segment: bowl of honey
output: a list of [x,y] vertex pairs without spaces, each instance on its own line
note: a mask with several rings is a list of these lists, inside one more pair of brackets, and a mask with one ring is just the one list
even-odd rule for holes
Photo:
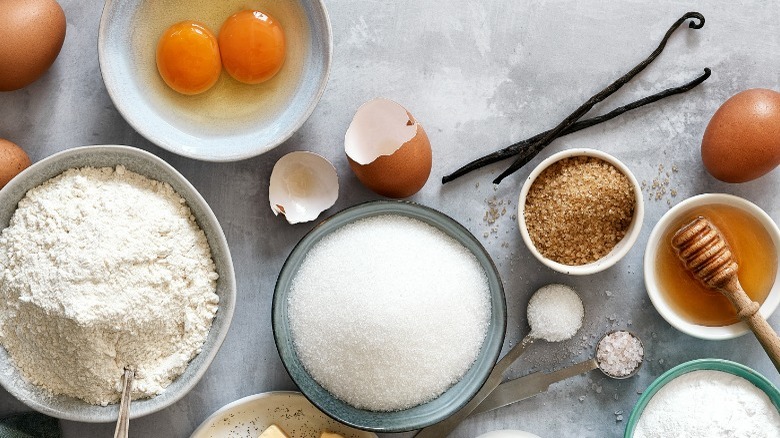
[[664,319],[680,331],[700,339],[719,340],[735,338],[748,332],[748,326],[740,321],[736,311],[726,296],[701,284],[679,259],[671,243],[672,237],[680,228],[699,216],[709,219],[724,236],[738,265],[738,276],[743,288],[750,298],[760,304],[760,313],[767,319],[780,303],[780,270],[778,266],[778,249],[780,245],[780,231],[775,223],[762,209],[751,202],[737,196],[725,194],[703,194],[686,199],[665,213],[652,230],[644,256],[644,275],[647,292],[654,306]]

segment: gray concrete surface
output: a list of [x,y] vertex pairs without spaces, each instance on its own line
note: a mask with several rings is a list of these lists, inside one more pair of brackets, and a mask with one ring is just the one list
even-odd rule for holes
[[[338,202],[327,214],[378,197],[361,186],[349,169],[343,154],[343,135],[358,105],[380,95],[403,103],[425,127],[433,144],[434,166],[430,181],[412,200],[438,209],[457,219],[482,240],[499,267],[507,293],[509,324],[506,345],[515,344],[526,332],[525,306],[533,290],[552,281],[573,285],[585,300],[586,318],[580,337],[560,344],[536,344],[513,369],[512,375],[554,368],[591,355],[595,339],[613,327],[629,327],[644,339],[648,361],[638,376],[626,381],[610,381],[595,372],[553,386],[547,394],[465,421],[452,437],[473,437],[495,429],[521,429],[546,437],[621,437],[627,416],[642,390],[665,370],[690,359],[710,357],[732,359],[756,369],[780,385],[780,378],[752,335],[721,342],[700,341],[676,331],[659,316],[648,300],[642,280],[643,249],[653,225],[671,205],[700,192],[726,192],[745,197],[766,210],[775,221],[780,221],[779,170],[748,184],[732,185],[717,182],[704,171],[699,156],[700,139],[710,116],[726,97],[750,87],[780,88],[780,7],[776,2],[582,1],[393,1],[327,0],[334,33],[334,63],[327,90],[309,121],[285,144],[262,156],[237,163],[215,164],[180,158],[154,146],[131,129],[115,109],[103,86],[97,59],[97,31],[102,5],[99,0],[60,0],[69,21],[65,45],[53,68],[39,81],[20,91],[0,94],[0,136],[21,144],[35,161],[61,150],[88,144],[128,144],[154,152],[176,167],[198,188],[218,216],[232,250],[238,279],[238,303],[230,334],[204,378],[190,394],[167,410],[131,422],[132,437],[186,437],[212,412],[231,401],[260,392],[295,388],[278,359],[271,332],[270,305],[275,278],[289,250],[314,224],[291,226],[273,215],[267,203],[268,180],[273,163],[286,152],[309,149],[330,158],[338,168],[342,187]],[[625,162],[642,182],[659,177],[659,165],[680,169],[669,177],[677,196],[646,197],[646,221],[638,242],[622,262],[602,274],[570,279],[541,266],[524,247],[512,216],[522,181],[534,165],[553,152],[572,147],[591,147],[607,151]],[[595,111],[601,112],[654,91],[686,82],[710,66],[714,75],[699,89],[556,141],[527,167],[496,188],[489,181],[504,167],[494,166],[442,187],[440,178],[466,161],[553,126],[588,97],[626,71],[650,52],[671,23],[688,10],[698,10],[706,16],[706,27],[697,31],[679,29],[657,62]],[[110,437],[114,426],[62,422],[66,437]],[[512,204],[493,226],[483,222],[490,198]],[[25,410],[25,406],[0,390],[0,414]],[[780,329],[780,314],[769,321]]]

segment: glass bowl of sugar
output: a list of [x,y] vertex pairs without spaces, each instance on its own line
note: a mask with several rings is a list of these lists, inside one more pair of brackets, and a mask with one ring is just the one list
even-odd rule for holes
[[346,209],[319,224],[296,245],[282,268],[274,292],[272,322],[277,349],[290,376],[307,398],[326,414],[353,427],[378,432],[399,432],[418,429],[445,419],[467,403],[484,383],[501,351],[506,325],[506,306],[502,284],[492,260],[476,238],[453,219],[433,209],[405,201],[374,201]]

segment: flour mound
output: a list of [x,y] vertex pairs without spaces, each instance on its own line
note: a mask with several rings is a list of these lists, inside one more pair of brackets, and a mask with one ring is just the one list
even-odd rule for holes
[[118,166],[114,168],[91,168],[71,169],[33,189],[20,201],[8,227],[0,235],[0,341],[25,379],[53,393],[77,397],[91,404],[104,405],[118,402],[124,366],[137,369],[132,398],[151,397],[160,393],[183,372],[190,360],[200,352],[218,308],[215,267],[206,238],[185,202],[168,184],[152,180]]

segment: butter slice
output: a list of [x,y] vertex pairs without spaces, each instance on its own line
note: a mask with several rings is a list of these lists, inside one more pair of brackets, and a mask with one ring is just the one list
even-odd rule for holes
[[280,427],[275,424],[273,424],[263,431],[257,438],[290,438]]
[[344,438],[343,436],[337,433],[333,432],[326,431],[322,431],[319,438]]

